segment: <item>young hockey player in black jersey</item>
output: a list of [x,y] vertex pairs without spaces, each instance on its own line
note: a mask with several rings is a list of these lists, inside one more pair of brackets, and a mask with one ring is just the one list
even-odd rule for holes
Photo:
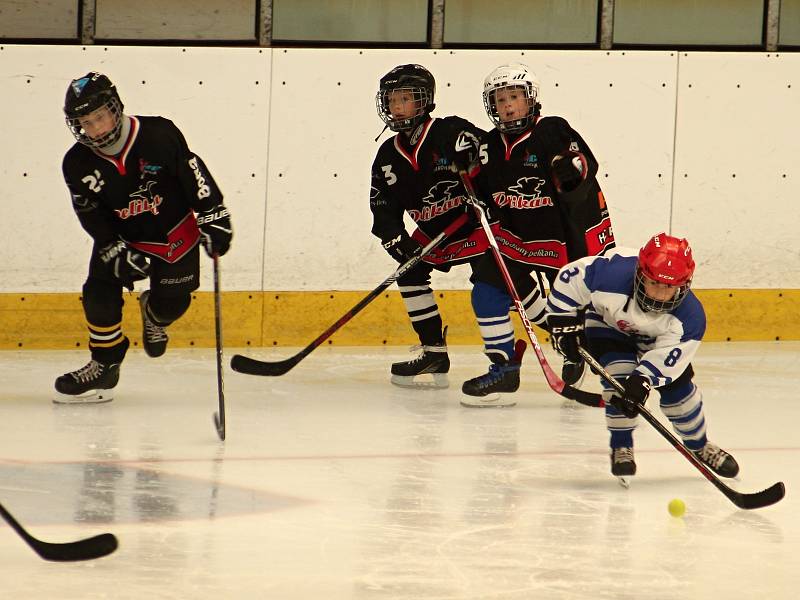
[[[475,179],[475,187],[499,221],[492,229],[529,319],[536,324],[545,325],[545,301],[539,272],[551,279],[566,262],[589,255],[597,255],[614,246],[612,229],[602,193],[595,177],[599,165],[582,137],[562,118],[540,116],[539,81],[524,64],[512,64],[497,68],[485,79],[483,96],[486,112],[496,128],[481,138],[481,165],[470,173]],[[511,406],[513,401],[500,398],[499,392],[513,392],[518,389],[520,361],[514,354],[514,335],[509,313],[511,298],[492,254],[488,252],[474,265],[472,301],[487,354],[492,363],[488,373],[465,382],[461,390],[468,396],[461,403],[471,406]],[[565,362],[561,377],[569,384],[580,382],[584,364]]]
[[113,83],[103,74],[92,72],[69,83],[64,108],[67,124],[77,141],[64,156],[63,173],[78,220],[94,241],[88,275],[81,294],[89,332],[90,362],[84,367],[56,378],[57,403],[105,402],[111,400],[129,343],[121,328],[124,286],[132,291],[135,280],[150,278],[150,289],[140,295],[140,308],[143,324],[143,349],[154,358],[165,353],[168,339],[165,329],[188,310],[192,293],[199,285],[199,241],[209,255],[225,255],[233,238],[230,217],[219,190],[201,158],[190,151],[180,130],[169,120],[159,117],[130,116],[123,114],[123,105]]
[[[376,103],[379,116],[396,135],[382,144],[372,165],[370,206],[373,216],[372,233],[378,237],[389,254],[401,264],[415,256],[424,245],[467,211],[464,186],[453,169],[453,162],[469,162],[477,155],[480,130],[460,117],[433,118],[435,83],[432,73],[418,64],[399,65],[381,78]],[[423,353],[414,360],[392,364],[392,382],[398,385],[421,385],[413,377],[423,374],[434,374],[434,386],[445,387],[450,366],[441,317],[429,283],[432,269],[447,271],[451,266],[469,261],[483,253],[487,247],[485,236],[472,224],[467,224],[425,257],[419,265],[398,279],[398,286],[413,327],[420,340]],[[406,232],[403,218],[406,212],[418,226],[411,236]]]

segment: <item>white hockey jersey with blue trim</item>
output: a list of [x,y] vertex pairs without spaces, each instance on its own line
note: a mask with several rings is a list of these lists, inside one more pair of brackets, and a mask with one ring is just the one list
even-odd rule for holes
[[704,309],[695,295],[690,291],[678,307],[670,313],[644,312],[633,298],[634,281],[638,257],[637,252],[626,249],[618,249],[605,256],[592,256],[574,261],[561,269],[548,298],[548,313],[574,315],[582,308],[586,308],[586,337],[616,339],[633,341],[638,352],[639,360],[636,371],[649,378],[654,388],[667,385],[682,374],[690,364],[705,333],[706,321]]

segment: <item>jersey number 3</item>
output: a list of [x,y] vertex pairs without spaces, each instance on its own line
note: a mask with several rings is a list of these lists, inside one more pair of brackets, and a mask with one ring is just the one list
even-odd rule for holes
[[393,185],[397,181],[397,177],[392,171],[392,165],[385,165],[381,167],[381,168],[386,178],[388,185]]

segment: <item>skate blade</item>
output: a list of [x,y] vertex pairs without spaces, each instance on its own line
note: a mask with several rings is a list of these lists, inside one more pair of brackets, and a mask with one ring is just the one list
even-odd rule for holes
[[466,395],[461,398],[460,403],[462,406],[470,408],[501,408],[512,407],[516,405],[516,400],[509,397],[505,397],[499,393],[495,393],[483,397],[469,396]]
[[626,489],[630,489],[630,477],[628,476],[618,476],[617,478],[619,485]]
[[390,380],[393,385],[407,389],[428,390],[445,389],[449,387],[449,380],[446,373],[435,373],[431,374],[434,381],[415,381],[414,376],[406,376],[392,375]]
[[104,390],[91,390],[81,395],[69,395],[58,392],[52,399],[53,404],[69,405],[90,404],[94,404],[110,402],[113,398],[113,390]]

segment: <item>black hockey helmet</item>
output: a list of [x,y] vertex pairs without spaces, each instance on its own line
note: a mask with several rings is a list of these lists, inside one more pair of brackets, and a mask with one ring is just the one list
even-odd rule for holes
[[[392,131],[409,131],[426,119],[428,114],[434,110],[435,80],[432,74],[425,68],[417,64],[404,64],[396,67],[380,79],[380,86],[376,98],[376,105],[378,113],[381,118]],[[397,118],[393,117],[390,108],[390,93],[397,90],[404,90],[409,92],[412,96],[417,109],[413,115]]]
[[[83,76],[71,81],[67,90],[64,105],[65,120],[70,130],[78,142],[87,146],[95,148],[100,148],[108,146],[114,143],[119,139],[122,130],[123,104],[114,85],[107,76],[97,72],[90,72]],[[112,115],[115,123],[113,129],[99,137],[90,137],[81,124],[81,118],[86,116],[101,108],[106,108]]]

